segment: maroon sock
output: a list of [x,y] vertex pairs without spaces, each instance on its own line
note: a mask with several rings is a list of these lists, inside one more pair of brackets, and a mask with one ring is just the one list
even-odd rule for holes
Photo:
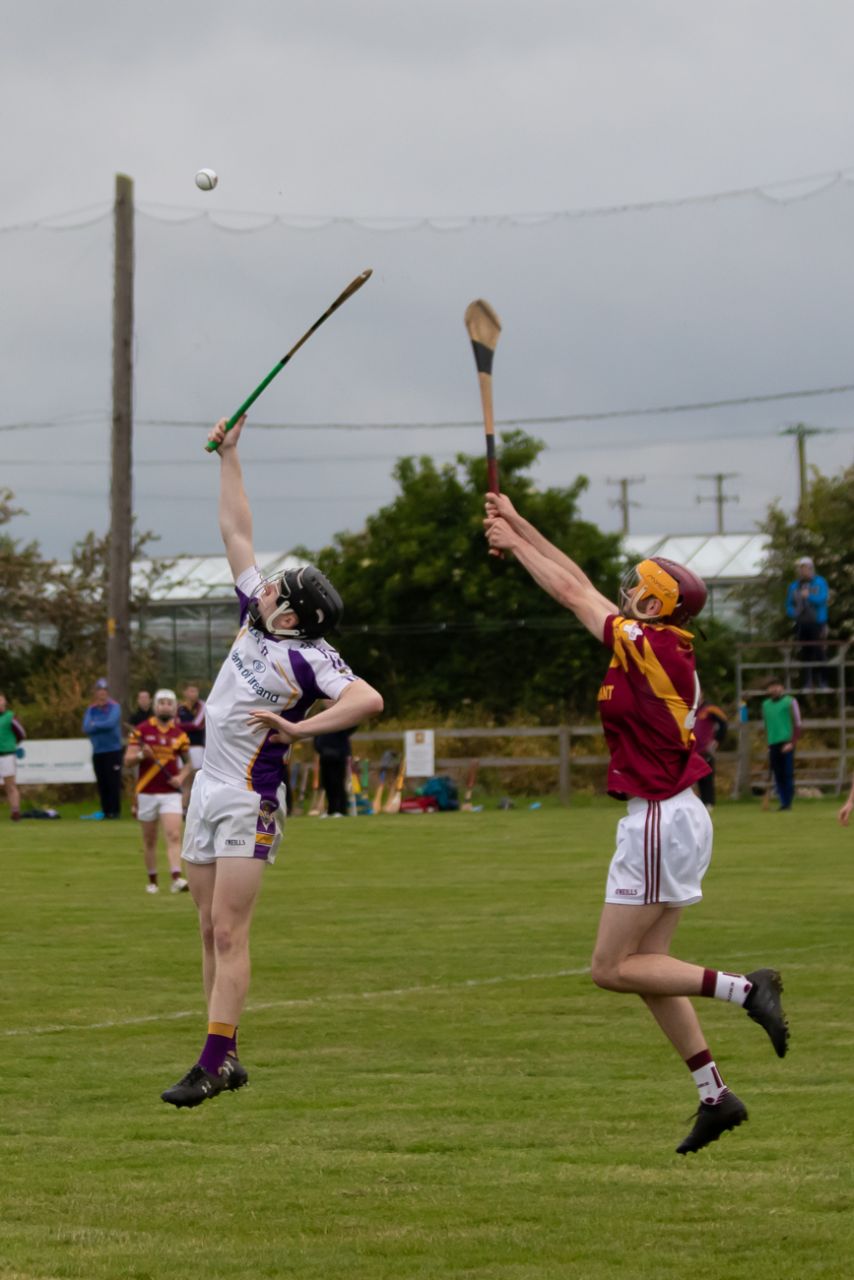
[[158,872],[149,872],[148,877],[149,883],[157,885],[158,881]]
[[700,995],[703,997],[714,998],[716,990],[717,976],[717,971],[712,969],[704,968]]

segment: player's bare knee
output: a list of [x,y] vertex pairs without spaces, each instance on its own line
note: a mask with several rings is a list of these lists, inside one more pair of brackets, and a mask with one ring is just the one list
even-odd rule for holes
[[226,922],[215,922],[212,929],[214,949],[217,955],[224,956],[239,950],[245,944],[247,935],[245,929],[235,925],[231,920]]
[[622,990],[619,978],[619,966],[608,959],[594,955],[591,962],[591,978],[595,985],[605,990]]

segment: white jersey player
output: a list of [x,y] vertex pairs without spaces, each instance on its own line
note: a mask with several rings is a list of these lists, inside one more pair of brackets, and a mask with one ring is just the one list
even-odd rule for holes
[[[274,726],[259,738],[259,722],[249,718],[259,710],[271,710],[290,724],[299,724],[319,699],[337,701],[356,678],[335,650],[319,638],[311,639],[275,632],[264,628],[255,603],[266,582],[255,565],[238,576],[236,583],[242,624],[207,700],[207,742],[201,776],[276,803],[288,747],[282,745]],[[283,575],[293,582],[292,590],[307,587],[321,577],[311,566]],[[185,856],[192,860],[195,853],[187,841]]]
[[[236,1032],[249,984],[249,928],[264,866],[273,861],[282,831],[284,770],[291,741],[348,728],[383,709],[381,694],[355,676],[322,636],[340,620],[343,604],[331,583],[313,566],[286,572],[273,580],[264,580],[255,563],[251,512],[244,489],[237,448],[244,419],[227,434],[221,419],[208,438],[218,444],[221,462],[220,526],[240,605],[240,628],[206,702],[206,756],[193,784],[183,846],[189,884],[199,912],[203,947],[203,976],[208,1007],[208,1034],[198,1061],[178,1083],[160,1096],[177,1107],[195,1106],[226,1089],[240,1088],[249,1077],[237,1058]],[[318,700],[329,704],[306,724],[305,718]]]

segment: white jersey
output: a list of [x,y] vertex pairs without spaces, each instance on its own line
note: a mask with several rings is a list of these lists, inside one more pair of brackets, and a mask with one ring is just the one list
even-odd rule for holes
[[206,702],[207,739],[202,773],[218,781],[273,797],[281,784],[288,748],[279,742],[269,741],[276,731],[250,727],[248,722],[251,711],[266,708],[295,723],[302,721],[319,698],[335,701],[356,678],[335,650],[323,641],[273,637],[250,625],[248,618],[249,603],[264,580],[256,566],[240,575],[235,586],[240,606],[241,626]]

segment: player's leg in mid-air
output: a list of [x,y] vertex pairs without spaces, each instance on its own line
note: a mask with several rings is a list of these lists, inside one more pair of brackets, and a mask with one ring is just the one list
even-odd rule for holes
[[187,864],[189,887],[198,908],[202,949],[202,972],[208,1012],[208,1033],[197,1061],[183,1079],[162,1094],[163,1100],[178,1106],[195,1106],[225,1089],[236,1090],[248,1082],[248,1073],[237,1058],[237,1029],[248,991],[250,976],[249,936],[252,916],[265,864],[255,859],[227,858],[208,865]]
[[259,831],[259,796],[199,779],[194,786],[184,837],[184,855],[188,883],[198,911],[202,950],[202,974],[208,1015],[207,1034],[196,1062],[178,1083],[163,1092],[162,1099],[178,1107],[194,1107],[224,1090],[236,1090],[248,1082],[248,1073],[237,1058],[237,1030],[250,982],[250,927],[264,869],[273,860],[282,833],[279,825],[271,823],[269,833]]
[[[707,1044],[690,998],[705,995],[742,1006],[767,1032],[780,1058],[787,1050],[788,1030],[780,1002],[782,983],[774,970],[758,970],[747,975],[724,973],[684,962],[668,954],[683,905],[698,901],[700,877],[708,859],[700,850],[695,861],[697,879],[692,881],[686,842],[675,837],[668,823],[662,823],[660,846],[647,838],[632,858],[631,817],[623,828],[612,864],[592,962],[592,979],[604,989],[640,995],[691,1073],[699,1094],[699,1108],[693,1130],[676,1149],[681,1154],[699,1150],[748,1118],[745,1104],[727,1089]],[[645,903],[610,901],[648,879],[652,871],[656,897],[668,893],[674,900]],[[635,801],[635,819],[643,813]],[[644,820],[644,831],[649,837],[649,824]]]

